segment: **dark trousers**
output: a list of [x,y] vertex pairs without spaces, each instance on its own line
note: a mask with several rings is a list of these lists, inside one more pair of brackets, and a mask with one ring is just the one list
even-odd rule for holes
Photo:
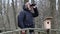
[[[35,28],[35,26],[33,25],[29,26],[25,25],[25,28]],[[32,34],[34,31],[35,30],[29,30],[30,34]]]

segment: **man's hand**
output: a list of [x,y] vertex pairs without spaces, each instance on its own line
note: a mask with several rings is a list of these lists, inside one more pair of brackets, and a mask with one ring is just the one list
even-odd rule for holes
[[22,30],[22,34],[25,34],[26,33],[25,30]]
[[36,8],[36,6],[33,6],[33,8]]

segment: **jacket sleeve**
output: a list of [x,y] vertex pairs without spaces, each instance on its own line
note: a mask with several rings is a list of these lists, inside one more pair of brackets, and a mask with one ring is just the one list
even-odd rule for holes
[[24,17],[24,13],[23,12],[20,12],[19,16],[18,14],[18,25],[20,28],[24,28],[24,24],[23,21]]
[[38,12],[37,8],[38,7],[34,8],[33,7],[34,13],[32,13],[33,17],[37,17],[38,16]]

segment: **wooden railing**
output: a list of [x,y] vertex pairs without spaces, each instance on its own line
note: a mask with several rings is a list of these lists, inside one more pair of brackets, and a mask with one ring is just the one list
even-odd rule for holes
[[[12,31],[8,31],[0,33],[1,34],[21,34],[21,32],[22,30],[26,30],[26,34],[29,34],[29,30],[34,30],[35,34],[47,34],[46,30],[45,29],[35,28],[25,28],[27,29],[17,29]],[[52,32],[53,30],[55,34],[59,34],[57,33],[60,32],[60,30],[58,29],[50,29],[50,30],[49,34],[52,34],[51,30]]]

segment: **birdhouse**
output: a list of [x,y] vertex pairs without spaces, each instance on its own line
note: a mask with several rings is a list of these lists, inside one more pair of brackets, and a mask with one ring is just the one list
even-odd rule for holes
[[44,21],[44,29],[51,29],[51,21],[52,17],[46,17]]

